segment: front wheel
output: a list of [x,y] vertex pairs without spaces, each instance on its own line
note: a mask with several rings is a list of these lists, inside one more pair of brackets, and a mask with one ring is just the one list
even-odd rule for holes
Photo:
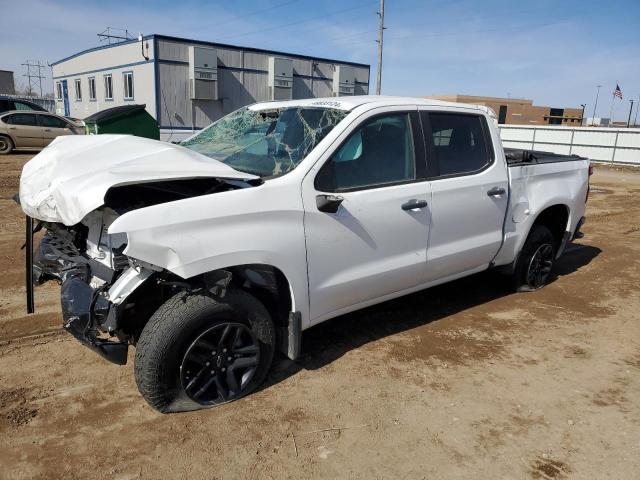
[[241,290],[228,290],[224,297],[219,298],[203,295],[181,293],[170,299],[159,308],[143,329],[137,347],[135,361],[135,376],[139,391],[152,407],[162,412],[173,412],[191,410],[212,406],[235,400],[253,391],[264,381],[273,360],[276,339],[274,326],[268,311],[256,298]]
[[548,228],[542,225],[534,225],[526,240],[521,253],[517,261],[513,277],[516,289],[519,291],[531,291],[536,290],[544,286],[547,282],[550,276],[555,258],[556,252],[556,242],[554,236]]

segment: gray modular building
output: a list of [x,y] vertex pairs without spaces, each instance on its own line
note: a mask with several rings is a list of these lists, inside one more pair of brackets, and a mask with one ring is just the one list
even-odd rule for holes
[[145,103],[147,111],[159,122],[162,138],[181,139],[237,108],[258,101],[369,94],[370,66],[365,64],[165,36],[154,34],[141,38],[88,49],[53,63],[53,76],[55,84],[56,110],[59,114],[79,118],[83,118],[105,108],[132,103]]
[[0,94],[11,94],[11,95],[15,94],[14,75],[13,71],[0,70]]

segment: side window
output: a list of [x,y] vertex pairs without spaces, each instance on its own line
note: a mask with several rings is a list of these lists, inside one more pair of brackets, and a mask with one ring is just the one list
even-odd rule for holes
[[41,126],[51,128],[65,128],[68,126],[66,122],[59,118],[47,115],[39,115],[40,122]]
[[8,111],[13,109],[9,100],[1,100],[0,98],[0,112]]
[[14,114],[10,116],[10,121],[6,122],[14,125],[33,126],[37,125],[36,114]]
[[492,159],[485,137],[481,116],[443,113],[429,113],[435,159],[441,176],[452,175],[457,175],[479,171],[491,163]]
[[105,100],[113,100],[113,89],[112,76],[111,74],[107,74],[103,76],[104,80],[104,90]]
[[133,72],[123,72],[124,94],[124,100],[133,100],[134,98]]
[[25,103],[16,101],[14,105],[14,109],[16,110],[27,111],[32,111],[33,109],[31,106]]
[[76,79],[74,80],[75,90],[75,97],[76,101],[82,101],[81,79]]
[[96,92],[95,77],[90,77],[88,78],[89,90],[89,98],[92,102],[96,100]]
[[323,191],[339,191],[377,186],[416,179],[415,158],[412,137],[411,125],[408,114],[390,114],[368,120],[356,130],[351,135],[323,166],[316,178],[316,189]]

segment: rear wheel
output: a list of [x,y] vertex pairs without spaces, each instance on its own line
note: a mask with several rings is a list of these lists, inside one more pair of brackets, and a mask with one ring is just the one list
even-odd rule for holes
[[514,280],[515,286],[518,291],[531,291],[536,290],[544,286],[547,282],[551,274],[556,253],[556,242],[554,236],[548,228],[542,225],[534,225],[527,239],[516,264],[514,275]]
[[256,298],[241,290],[228,290],[224,297],[216,298],[205,295],[178,294],[161,306],[151,318],[141,333],[136,352],[135,365],[136,382],[142,395],[151,406],[162,412],[193,410],[225,403],[239,398],[253,391],[264,381],[272,362],[276,340],[274,327],[268,311]]
[[14,145],[12,141],[9,137],[2,135],[0,135],[0,155],[6,154],[10,153],[13,149]]

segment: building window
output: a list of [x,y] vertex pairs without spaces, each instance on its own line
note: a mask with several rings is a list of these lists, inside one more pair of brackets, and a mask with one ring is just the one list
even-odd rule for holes
[[80,79],[75,79],[75,97],[76,101],[82,101],[81,81]]
[[58,100],[62,100],[62,83],[60,82],[56,82],[56,99]]
[[91,101],[95,101],[96,99],[95,77],[90,77],[88,78],[89,92],[89,100]]
[[124,100],[133,100],[134,98],[133,72],[123,72],[124,94]]
[[104,75],[105,100],[113,100],[113,90],[112,75],[110,74],[106,74],[108,75]]

